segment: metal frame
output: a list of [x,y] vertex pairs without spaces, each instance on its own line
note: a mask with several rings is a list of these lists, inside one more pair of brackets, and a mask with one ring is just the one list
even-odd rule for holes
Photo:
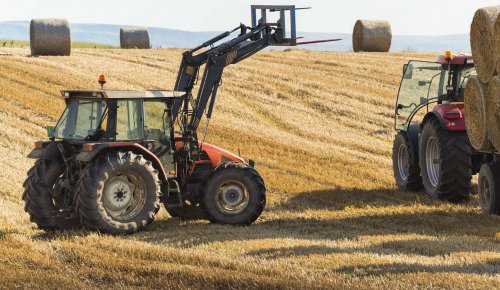
[[[296,10],[295,5],[251,5],[251,9],[252,27],[256,27],[258,25],[266,25],[275,26],[281,28],[281,31],[283,43],[278,44],[280,45],[288,45],[293,46],[297,44],[296,39],[297,39],[296,32]],[[271,23],[267,22],[267,12],[280,12],[280,18],[277,23]],[[286,11],[289,11],[290,19],[290,38],[286,38]],[[261,18],[257,20],[257,10],[261,10]]]

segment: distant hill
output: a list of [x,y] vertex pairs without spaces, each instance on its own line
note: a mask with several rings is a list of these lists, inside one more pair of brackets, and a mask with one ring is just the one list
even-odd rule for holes
[[[425,36],[397,35],[393,36],[391,51],[400,51],[433,52],[447,50],[462,52],[470,51],[469,34],[456,34],[458,35]],[[192,47],[197,45],[218,34],[220,32],[194,32],[171,29],[153,27],[149,27],[150,36],[153,47]],[[91,24],[72,23],[71,27],[72,41],[87,42],[106,44],[117,46],[119,45],[119,30],[124,25]],[[322,44],[308,45],[307,48],[313,50],[344,51],[352,50],[351,35],[343,33],[320,33],[304,32],[298,34],[306,38],[304,40],[310,40],[336,38],[342,38],[342,41]],[[8,22],[0,22],[0,39],[29,40],[29,21],[10,21]]]

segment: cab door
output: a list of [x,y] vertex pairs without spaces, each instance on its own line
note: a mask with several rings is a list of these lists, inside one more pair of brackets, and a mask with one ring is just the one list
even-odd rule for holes
[[448,77],[448,71],[444,69],[442,64],[422,61],[410,61],[404,68],[403,77],[401,81],[396,104],[395,115],[395,129],[398,131],[407,131],[414,115],[422,108],[432,103],[438,102],[440,96],[446,95],[446,89],[445,82]]
[[166,102],[159,100],[144,100],[144,141],[154,141],[149,144],[154,144],[152,148],[148,148],[159,158],[167,173],[174,168],[172,137],[172,124],[170,121],[170,113]]

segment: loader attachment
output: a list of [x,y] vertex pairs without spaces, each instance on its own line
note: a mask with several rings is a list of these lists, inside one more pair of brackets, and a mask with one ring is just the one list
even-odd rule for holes
[[[298,8],[293,5],[252,5],[251,8],[252,28],[261,25],[272,27],[272,41],[269,45],[276,46],[292,46],[338,41],[342,39],[335,39],[315,40],[303,42],[297,42],[297,39],[300,39],[304,37],[297,37],[296,24],[296,10],[302,10],[311,9],[311,7],[306,7]],[[264,38],[269,31],[262,31],[262,35]],[[275,13],[279,13],[279,16],[275,16]]]

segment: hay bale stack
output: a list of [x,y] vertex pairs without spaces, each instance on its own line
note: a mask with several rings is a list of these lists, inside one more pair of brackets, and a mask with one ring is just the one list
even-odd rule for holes
[[357,20],[355,24],[352,37],[353,43],[353,50],[356,52],[364,51],[367,52],[388,52],[391,46],[392,38],[392,33],[391,26],[389,22],[385,20]]
[[487,86],[479,80],[478,76],[473,76],[468,79],[465,91],[465,120],[467,132],[472,146],[479,150],[487,150],[491,148],[487,127],[486,113],[487,97]]
[[495,74],[496,69],[494,53],[495,49],[494,32],[495,26],[500,10],[500,6],[495,6],[491,7],[486,7],[477,10],[473,18],[470,31],[470,42],[474,60],[475,67],[478,74],[479,78],[483,83],[487,83]]
[[71,52],[71,40],[70,29],[68,21],[64,19],[32,19],[30,25],[30,40],[31,56],[46,55],[65,56],[69,56]]
[[489,85],[488,85],[486,114],[486,122],[489,133],[489,135],[492,145],[497,149],[495,150],[500,151],[500,77],[495,75],[490,81]]
[[494,61],[495,59],[495,65],[497,74],[500,74],[500,13],[496,20],[495,24],[494,33],[494,49],[493,53],[495,54]]
[[149,33],[147,28],[120,28],[120,48],[129,48],[150,49],[150,42]]

